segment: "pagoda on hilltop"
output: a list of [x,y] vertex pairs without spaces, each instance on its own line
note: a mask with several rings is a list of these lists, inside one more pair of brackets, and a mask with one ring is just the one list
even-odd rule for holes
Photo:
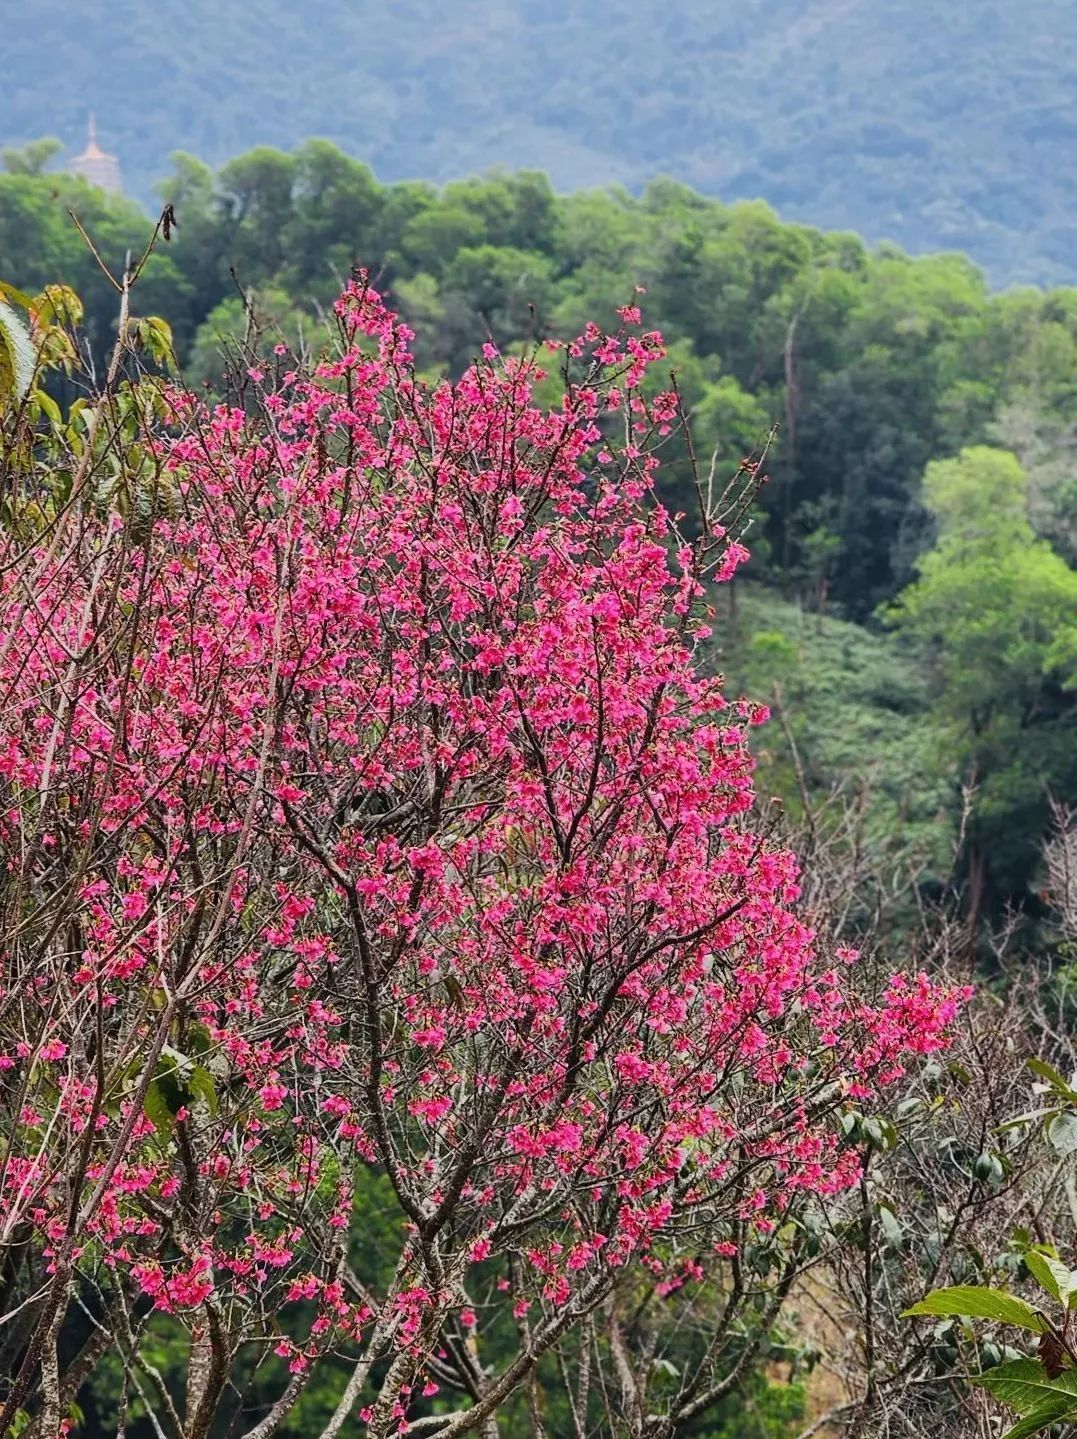
[[68,167],[71,173],[86,179],[90,183],[109,193],[122,195],[122,185],[118,160],[115,156],[104,152],[97,144],[95,119],[91,112],[88,119],[88,134],[86,149],[71,161]]

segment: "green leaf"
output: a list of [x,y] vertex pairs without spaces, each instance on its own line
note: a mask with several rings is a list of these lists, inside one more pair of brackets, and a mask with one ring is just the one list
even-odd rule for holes
[[1069,1111],[1063,1111],[1050,1120],[1046,1127],[1046,1136],[1053,1149],[1061,1156],[1067,1156],[1077,1153],[1077,1115]]
[[83,315],[83,305],[77,294],[70,287],[60,284],[49,284],[33,304],[37,323],[41,326],[56,325],[76,325],[82,322]]
[[32,307],[33,302],[30,296],[6,282],[0,281],[0,295],[10,302],[27,311]]
[[167,1108],[174,1125],[176,1113],[188,1103],[187,1087],[192,1067],[191,1062],[168,1045],[164,1045],[158,1061],[151,1087],[156,1086],[161,1101]]
[[217,1093],[213,1078],[206,1068],[196,1064],[187,1082],[187,1088],[192,1099],[200,1100],[205,1103],[211,1115],[215,1115],[217,1111]]
[[1033,1276],[1044,1290],[1069,1309],[1071,1299],[1077,1291],[1077,1273],[1072,1272],[1065,1264],[1037,1249],[1030,1249],[1024,1256],[1025,1262]]
[[145,1113],[159,1134],[169,1138],[175,1129],[175,1111],[161,1083],[156,1079],[151,1082],[147,1088],[143,1106]]
[[1045,1080],[1052,1088],[1077,1102],[1077,1091],[1073,1090],[1069,1083],[1059,1071],[1047,1062],[1039,1058],[1033,1057],[1026,1060],[1028,1068]]
[[1030,1414],[1049,1402],[1072,1408],[1077,1397],[1077,1371],[1066,1371],[1055,1380],[1050,1379],[1042,1363],[1029,1357],[994,1367],[971,1379],[971,1383],[985,1388],[997,1399],[1021,1415]]
[[213,1052],[215,1047],[211,1037],[210,1031],[206,1025],[200,1022],[195,1022],[188,1025],[187,1042],[192,1054],[200,1057]]
[[1067,1407],[1053,1401],[1043,1406],[1024,1417],[1002,1435],[999,1439],[1027,1439],[1031,1436],[1039,1433],[1060,1421],[1074,1417],[1077,1411],[1073,1406]]
[[157,1072],[159,1076],[166,1073],[174,1075],[185,1082],[189,1076],[192,1066],[192,1060],[172,1045],[167,1043],[162,1046]]
[[1057,1116],[1061,1111],[1058,1105],[1047,1105],[1034,1110],[1025,1112],[1005,1122],[997,1127],[997,1132],[1001,1133],[1025,1127],[1037,1120]]
[[171,328],[165,320],[157,316],[150,316],[134,321],[135,331],[138,340],[156,361],[166,368],[171,368],[174,363],[174,342]]
[[27,1410],[17,1409],[14,1414],[10,1425],[6,1431],[6,1439],[17,1439],[31,1421],[31,1415]]
[[36,356],[28,329],[22,320],[8,304],[0,299],[0,402],[20,401],[32,382],[36,366]]
[[62,423],[62,414],[59,406],[53,398],[46,391],[39,389],[34,392],[33,397],[40,410],[52,424],[58,428]]
[[840,1126],[845,1137],[850,1138],[854,1137],[862,1121],[862,1116],[858,1113],[854,1111],[849,1111],[842,1115],[840,1121]]
[[872,1116],[864,1121],[862,1128],[863,1135],[866,1140],[873,1148],[885,1152],[891,1150],[896,1147],[899,1137],[895,1127],[887,1120],[879,1116]]
[[905,1238],[903,1229],[892,1209],[884,1204],[879,1207],[879,1218],[884,1242],[888,1247],[898,1249],[903,1247]]
[[921,1301],[904,1312],[902,1317],[928,1316],[945,1317],[978,1317],[1015,1325],[1037,1334],[1048,1331],[1047,1321],[1031,1306],[1021,1299],[981,1286],[954,1286],[932,1292]]

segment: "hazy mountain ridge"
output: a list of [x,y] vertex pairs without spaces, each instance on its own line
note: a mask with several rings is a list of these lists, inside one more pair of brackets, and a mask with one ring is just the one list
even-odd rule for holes
[[178,148],[216,163],[260,141],[285,147],[316,133],[369,161],[383,179],[417,175],[441,181],[496,164],[545,168],[559,188],[619,182],[635,187],[664,172],[726,199],[761,195],[788,217],[895,240],[915,251],[959,247],[986,266],[996,283],[1077,279],[1077,122],[1070,105],[1077,83],[1077,7],[1068,0],[948,0],[934,5],[921,0],[729,0],[703,7],[681,0],[641,0],[605,11],[588,0],[458,0],[450,7],[426,0],[238,4],[161,0],[150,10],[136,0],[71,4],[69,0],[1,0],[7,81],[0,99],[0,138],[13,142],[50,132],[79,148],[88,107],[96,109],[103,142],[120,155],[129,188],[146,197]]

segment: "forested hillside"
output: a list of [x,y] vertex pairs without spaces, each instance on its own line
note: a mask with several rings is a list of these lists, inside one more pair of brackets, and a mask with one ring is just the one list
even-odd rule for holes
[[189,150],[215,165],[258,142],[287,147],[314,133],[369,161],[383,181],[421,176],[443,181],[494,165],[543,167],[559,190],[618,181],[634,189],[665,173],[724,200],[762,197],[788,218],[897,241],[915,252],[957,248],[976,258],[996,284],[1031,281],[1068,283],[1075,278],[1073,200],[1077,171],[1072,95],[1077,71],[1077,9],[1067,0],[887,0],[749,0],[701,5],[684,0],[638,0],[606,12],[597,33],[591,0],[458,0],[453,5],[417,0],[218,5],[205,0],[163,0],[151,9],[130,0],[79,5],[76,25],[68,0],[2,0],[5,86],[0,99],[0,142],[18,143],[47,132],[80,149],[88,109],[95,108],[106,148],[118,152],[132,190],[146,200],[175,149]]

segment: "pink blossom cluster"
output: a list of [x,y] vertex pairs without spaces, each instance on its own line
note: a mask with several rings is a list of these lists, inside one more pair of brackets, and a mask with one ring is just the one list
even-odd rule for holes
[[[126,1274],[153,1303],[197,1325],[208,1305],[280,1309],[292,1374],[344,1339],[432,1355],[444,1324],[481,1325],[502,1300],[522,1324],[530,1306],[580,1306],[636,1261],[658,1267],[671,1294],[735,1250],[734,1236],[771,1229],[801,1196],[839,1193],[859,1174],[834,1115],[943,1043],[961,996],[900,976],[871,1004],[797,911],[798,864],[757,825],[746,726],[765,714],[726,697],[705,663],[705,570],[654,497],[655,441],[678,421],[674,396],[646,399],[645,378],[663,347],[628,306],[614,335],[593,330],[550,358],[569,367],[563,404],[543,410],[532,399],[539,361],[486,354],[458,383],[419,384],[407,349],[411,336],[360,277],[336,307],[346,343],[312,373],[251,374],[248,408],[210,408],[176,391],[170,431],[152,443],[181,500],[145,537],[128,534],[118,514],[87,512],[0,574],[0,834],[5,866],[0,1024],[0,1223],[29,1226],[55,1268],[91,1262]],[[400,1253],[393,1281],[378,1294],[345,1282],[355,1185],[374,1173],[400,1209]],[[728,578],[746,552],[728,540],[719,574]]]

